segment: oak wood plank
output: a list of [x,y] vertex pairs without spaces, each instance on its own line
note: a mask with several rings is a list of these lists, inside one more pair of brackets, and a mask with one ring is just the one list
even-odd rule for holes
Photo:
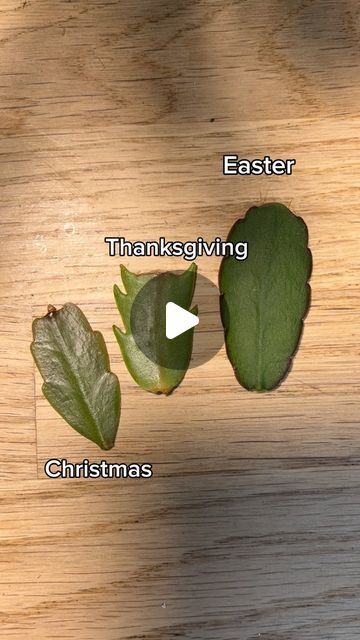
[[[204,0],[137,2],[130,0],[3,0],[0,9],[0,175],[1,197],[0,244],[0,302],[1,344],[0,519],[1,631],[5,639],[150,640],[358,640],[360,627],[359,604],[359,360],[360,316],[359,279],[359,13],[356,1]],[[125,235],[129,240],[225,238],[231,224],[253,204],[278,200],[288,205],[308,223],[313,258],[312,303],[295,363],[284,384],[273,393],[260,395],[244,392],[236,382],[223,347],[203,366],[191,368],[181,386],[168,398],[152,396],[137,388],[125,368],[110,327],[119,320],[112,296],[112,284],[119,281],[119,258],[108,257],[104,235]],[[49,480],[42,467],[50,457],[99,460],[105,455],[69,428],[45,402],[29,351],[32,318],[45,313],[48,302],[58,306],[70,300],[81,305],[93,326],[103,332],[122,387],[123,413],[116,447],[105,456],[108,461],[152,462],[155,476],[150,480]],[[222,154],[234,152],[244,157],[297,158],[292,177],[223,177]],[[207,310],[207,331],[220,348],[222,334],[215,295],[197,290],[199,306]],[[137,271],[185,268],[182,258],[125,258],[126,266]],[[198,259],[199,271],[216,285],[219,258]],[[195,344],[195,360],[210,346],[207,340]]]

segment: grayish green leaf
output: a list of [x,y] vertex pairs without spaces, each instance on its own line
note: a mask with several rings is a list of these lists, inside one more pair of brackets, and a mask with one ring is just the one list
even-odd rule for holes
[[228,239],[232,242],[248,242],[248,258],[244,261],[237,261],[234,256],[224,258],[220,272],[221,314],[225,333],[227,352],[238,380],[246,389],[260,391],[271,390],[279,384],[289,370],[293,356],[301,336],[303,320],[310,302],[310,288],[307,283],[311,272],[311,253],[307,247],[308,239],[307,227],[302,219],[296,216],[285,206],[276,203],[251,208],[243,220],[238,220],[231,230]]
[[44,395],[57,412],[79,433],[95,443],[101,448],[106,450],[113,447],[120,418],[120,388],[117,376],[111,372],[107,349],[102,334],[97,331],[93,331],[83,312],[75,304],[67,303],[59,310],[49,306],[49,313],[44,317],[35,319],[33,323],[33,341],[30,349],[44,381],[42,388]]

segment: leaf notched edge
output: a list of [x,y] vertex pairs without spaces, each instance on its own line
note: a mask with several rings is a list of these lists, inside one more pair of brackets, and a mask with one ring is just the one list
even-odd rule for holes
[[[312,253],[309,246],[309,235],[308,228],[303,218],[295,214],[283,204],[272,202],[265,205],[254,205],[247,210],[243,218],[238,218],[232,226],[227,236],[227,241],[237,226],[244,223],[247,217],[250,212],[263,206],[280,206],[287,209],[290,213],[302,223],[305,233],[306,246],[309,262],[306,284],[307,296],[303,314],[299,320],[299,330],[297,338],[296,347],[287,360],[287,364],[284,373],[274,386],[268,389],[258,390],[248,387],[242,378],[237,368],[233,365],[226,338],[229,330],[229,313],[227,307],[225,307],[224,293],[221,288],[221,277],[224,264],[227,258],[223,258],[220,267],[218,276],[219,288],[220,313],[224,330],[226,354],[233,369],[235,377],[242,387],[249,391],[255,391],[258,393],[266,393],[277,389],[284,381],[288,376],[292,368],[294,359],[299,349],[304,329],[304,322],[310,310],[312,292],[309,282],[311,278],[313,266],[313,262]],[[224,314],[227,314],[227,325],[223,320]]]

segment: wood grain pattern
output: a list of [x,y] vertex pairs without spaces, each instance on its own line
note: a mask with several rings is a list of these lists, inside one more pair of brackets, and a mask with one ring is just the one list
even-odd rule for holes
[[[358,543],[360,532],[359,471],[360,460],[359,401],[360,367],[359,230],[359,11],[355,0],[252,0],[116,1],[108,0],[3,0],[0,9],[0,181],[2,198],[0,296],[1,345],[0,378],[2,384],[0,452],[2,635],[6,639],[155,640],[358,640],[360,632]],[[110,326],[119,319],[110,289],[119,278],[119,259],[108,257],[104,235],[124,235],[131,240],[212,238],[225,235],[232,224],[251,204],[280,199],[306,220],[314,259],[312,302],[299,352],[286,382],[275,392],[259,396],[238,387],[223,349],[208,363],[190,370],[180,388],[167,399],[138,390],[125,369]],[[44,401],[29,351],[32,317],[43,314],[49,302],[59,306],[68,300],[80,304],[94,327],[102,331],[108,343],[112,365],[122,384],[123,415],[116,447],[106,455],[106,460],[152,462],[155,476],[149,481],[48,480],[42,466],[49,457],[101,460],[102,453],[71,430]],[[247,157],[297,158],[292,177],[223,177],[222,154],[231,152]],[[182,269],[185,262],[174,258],[125,260],[131,270]],[[198,259],[199,271],[216,284],[219,258]],[[222,331],[214,315],[213,334],[217,340]]]

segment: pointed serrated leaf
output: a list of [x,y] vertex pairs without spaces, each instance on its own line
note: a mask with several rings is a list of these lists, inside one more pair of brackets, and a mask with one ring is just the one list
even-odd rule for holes
[[233,256],[224,258],[220,271],[221,315],[225,333],[227,352],[239,383],[248,390],[264,391],[274,389],[287,373],[301,336],[303,321],[310,302],[310,289],[308,282],[311,271],[311,254],[308,248],[308,232],[304,221],[282,205],[274,203],[251,208],[243,219],[237,221],[231,230],[228,239],[231,243],[248,242],[248,258],[240,262]]
[[93,330],[80,308],[68,302],[59,310],[52,310],[44,317],[35,319],[33,323],[33,341],[31,345],[32,354],[44,381],[42,388],[44,395],[57,412],[77,431],[103,449],[110,449],[114,444],[120,417],[120,388],[117,376],[111,372],[107,349],[101,333]]
[[[120,270],[125,293],[122,292],[118,286],[114,284],[114,296],[124,327],[124,332],[116,326],[112,328],[119,344],[126,367],[138,385],[151,392],[168,394],[179,385],[185,374],[191,357],[193,336],[193,329],[187,332],[170,344],[166,337],[163,322],[167,302],[174,302],[188,310],[190,308],[196,281],[196,266],[194,262],[187,270],[180,274],[169,272],[162,274],[160,278],[156,278],[156,274],[133,274],[121,264]],[[150,358],[138,345],[139,341],[134,339],[132,322],[147,335],[158,357]],[[163,359],[171,363],[176,361],[177,356],[184,365],[176,368],[159,364]],[[151,280],[154,284],[154,288],[143,289]],[[137,296],[143,290],[143,296],[139,305]],[[138,311],[142,318],[134,317]],[[193,308],[190,312],[197,313],[197,309]]]

